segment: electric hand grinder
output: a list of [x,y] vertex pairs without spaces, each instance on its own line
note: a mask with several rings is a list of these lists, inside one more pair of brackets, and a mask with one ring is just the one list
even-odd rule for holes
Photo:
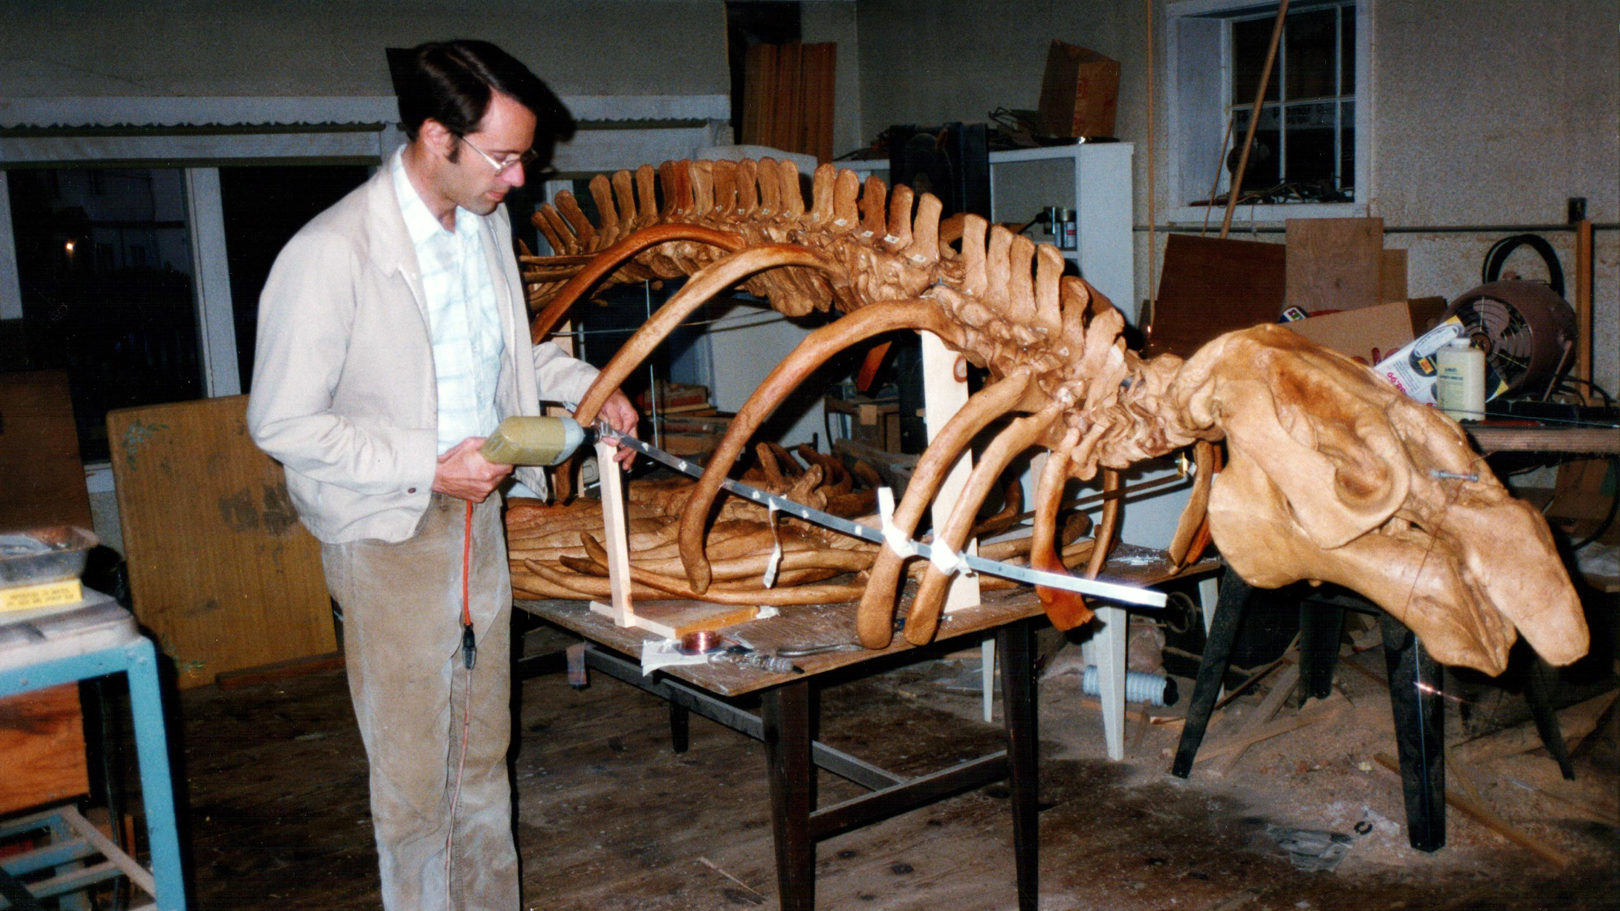
[[597,442],[598,436],[597,428],[584,426],[568,416],[514,416],[504,419],[481,447],[480,452],[488,461],[499,464],[531,466],[554,466],[564,461],[582,446]]
[[[480,448],[480,453],[489,461],[496,464],[534,466],[555,466],[566,459],[582,446],[596,441],[599,435],[594,427],[585,427],[570,417],[560,416],[514,416],[505,418]],[[471,616],[464,585],[462,612],[462,648],[465,667],[470,671],[475,665],[477,649]],[[470,574],[470,550],[472,535],[472,504],[469,500],[467,504],[467,526],[463,547],[463,577]]]

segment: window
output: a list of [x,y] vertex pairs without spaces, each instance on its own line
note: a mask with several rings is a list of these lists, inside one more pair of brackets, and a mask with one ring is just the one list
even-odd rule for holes
[[363,166],[297,164],[231,166],[219,168],[225,252],[228,264],[239,389],[249,391],[253,366],[259,297],[276,256],[295,232],[316,215],[366,180],[368,168]]
[[[1270,74],[1238,199],[1243,217],[1262,221],[1311,216],[1364,214],[1367,189],[1366,123],[1370,120],[1365,91],[1368,80],[1367,0],[1291,3]],[[1169,171],[1173,221],[1197,221],[1225,207],[1243,142],[1255,113],[1255,105],[1278,6],[1238,0],[1186,0],[1170,3],[1169,20],[1172,161]]]
[[182,173],[177,169],[116,168],[112,169],[20,169],[0,176],[8,180],[21,295],[23,358],[32,369],[61,368],[69,373],[82,457],[89,461],[108,457],[105,415],[111,409],[197,398],[204,394]]
[[[251,371],[258,296],[273,258],[293,232],[308,219],[364,180],[368,168],[358,165],[307,165],[299,166],[238,166],[218,169],[223,192],[209,214],[194,212],[196,179],[181,168],[23,168],[0,173],[8,188],[12,236],[15,244],[21,319],[9,327],[0,322],[0,338],[19,338],[21,358],[4,368],[61,368],[69,372],[82,457],[90,462],[108,457],[105,417],[111,409],[194,399],[210,394],[209,358],[229,391],[246,391]],[[234,349],[205,338],[205,317],[211,302],[199,299],[201,285],[192,236],[223,211],[223,263],[231,295],[229,324],[218,314],[224,332],[234,333]]]

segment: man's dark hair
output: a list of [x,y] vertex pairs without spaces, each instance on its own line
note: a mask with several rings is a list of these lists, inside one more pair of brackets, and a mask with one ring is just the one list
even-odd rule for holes
[[429,42],[410,49],[387,48],[387,56],[405,134],[414,142],[423,122],[430,118],[438,121],[457,137],[476,131],[495,91],[510,96],[537,116],[536,147],[546,154],[555,142],[573,137],[575,122],[559,98],[526,66],[492,43],[475,40],[455,40],[443,42]]

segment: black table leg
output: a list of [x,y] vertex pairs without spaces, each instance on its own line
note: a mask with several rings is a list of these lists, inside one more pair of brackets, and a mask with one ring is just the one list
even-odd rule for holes
[[1409,841],[1414,848],[1428,853],[1445,845],[1445,786],[1441,670],[1411,631],[1387,613],[1380,616],[1407,818]]
[[1331,695],[1333,673],[1340,645],[1345,609],[1341,606],[1327,601],[1304,598],[1300,604],[1300,676],[1307,698],[1325,699]]
[[1004,719],[1007,735],[1017,886],[1020,911],[1034,911],[1038,903],[1039,839],[1038,721],[1033,670],[1033,633],[1030,620],[1003,626],[997,633],[997,648],[1000,661]]
[[682,754],[686,752],[689,746],[689,727],[690,711],[685,707],[670,701],[668,708],[673,751],[678,754]]
[[1558,764],[1563,778],[1567,780],[1574,780],[1574,773],[1560,725],[1552,706],[1553,693],[1556,686],[1558,671],[1538,656],[1534,656],[1529,670],[1526,691],[1526,698],[1543,745]]
[[810,833],[809,820],[814,801],[809,681],[799,681],[768,690],[763,695],[762,716],[763,738],[767,756],[775,852],[781,911],[812,911],[814,904],[814,879],[815,845]]
[[1226,567],[1221,576],[1217,605],[1198,670],[1194,688],[1171,773],[1184,779],[1189,775],[1219,694],[1243,613],[1252,589],[1236,572]]

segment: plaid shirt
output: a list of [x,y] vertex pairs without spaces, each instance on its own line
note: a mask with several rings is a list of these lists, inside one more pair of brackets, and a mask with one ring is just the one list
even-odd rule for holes
[[440,455],[469,436],[487,436],[497,426],[496,389],[503,342],[493,283],[483,245],[480,217],[459,207],[455,211],[455,232],[446,231],[420,198],[405,173],[401,153],[394,154],[390,166],[404,221],[418,260],[434,360],[438,405],[437,442]]

